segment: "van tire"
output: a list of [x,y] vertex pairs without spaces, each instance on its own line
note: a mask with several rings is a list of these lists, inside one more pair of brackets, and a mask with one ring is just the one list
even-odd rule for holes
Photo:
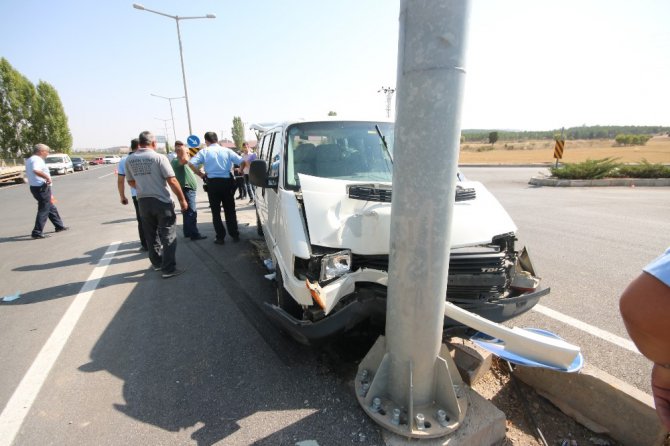
[[276,292],[277,300],[277,305],[292,316],[298,319],[302,319],[302,310],[301,308],[292,297],[285,288],[283,282],[282,274],[281,270],[277,267],[275,277],[277,288]]

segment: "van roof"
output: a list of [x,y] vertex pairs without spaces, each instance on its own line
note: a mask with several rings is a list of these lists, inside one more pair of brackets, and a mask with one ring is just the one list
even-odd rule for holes
[[264,132],[279,127],[285,127],[292,124],[306,122],[377,122],[394,123],[392,119],[385,117],[382,118],[374,117],[367,119],[357,118],[353,118],[342,116],[327,116],[323,117],[316,117],[312,119],[301,118],[290,120],[275,122],[254,123],[250,127],[250,129]]

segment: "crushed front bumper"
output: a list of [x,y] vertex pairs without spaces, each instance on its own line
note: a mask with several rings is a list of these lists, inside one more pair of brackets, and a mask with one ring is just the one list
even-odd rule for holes
[[[349,303],[317,321],[301,320],[294,317],[276,305],[266,304],[269,316],[285,331],[298,341],[304,344],[310,344],[317,343],[348,330],[370,318],[380,318],[385,321],[386,305],[386,299],[375,293],[362,293]],[[540,298],[550,292],[550,288],[541,288],[534,291],[525,293],[518,296],[489,301],[458,302],[454,304],[462,308],[479,315],[494,322],[502,322],[523,314],[537,304]],[[444,330],[462,327],[460,323],[449,318],[445,318]]]

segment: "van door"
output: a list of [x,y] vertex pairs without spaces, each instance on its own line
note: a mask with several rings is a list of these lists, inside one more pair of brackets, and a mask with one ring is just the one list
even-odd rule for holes
[[[264,227],[264,235],[269,249],[272,250],[276,244],[277,193],[272,187],[264,188],[260,188],[256,187],[255,192],[256,208],[260,219]],[[281,139],[281,132],[274,132],[264,133],[260,147],[259,158],[265,160],[268,166],[268,174],[274,184],[278,184],[279,180],[278,175],[278,167],[274,160],[276,156],[280,153]]]

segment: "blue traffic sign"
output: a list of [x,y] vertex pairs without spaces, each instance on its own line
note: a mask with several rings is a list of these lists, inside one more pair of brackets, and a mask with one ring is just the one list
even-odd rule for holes
[[199,147],[200,143],[200,140],[198,136],[194,135],[190,135],[187,139],[187,143],[189,147],[194,148],[195,148]]

